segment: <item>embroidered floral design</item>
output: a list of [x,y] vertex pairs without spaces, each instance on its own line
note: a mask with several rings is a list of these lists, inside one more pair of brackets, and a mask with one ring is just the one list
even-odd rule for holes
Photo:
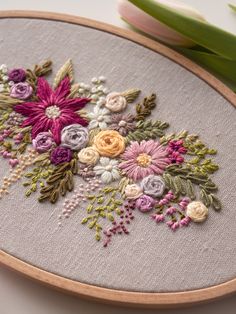
[[78,160],[82,163],[89,165],[95,165],[98,161],[100,157],[99,153],[97,151],[94,147],[87,147],[83,149],[78,153]]
[[55,143],[50,132],[42,132],[38,134],[35,139],[32,140],[32,144],[36,151],[40,153],[43,153],[49,151]]
[[143,193],[143,191],[141,187],[139,185],[135,184],[128,184],[125,188],[125,195],[127,199],[136,199],[140,197]]
[[26,73],[24,69],[20,68],[16,68],[11,70],[8,72],[8,78],[9,80],[15,82],[13,83],[17,83],[25,81],[26,77]]
[[138,199],[137,199],[135,203],[135,207],[140,210],[140,211],[146,213],[144,212],[148,212],[150,211],[154,208],[155,202],[155,201],[151,196],[145,195],[140,196]]
[[[206,219],[211,207],[217,211],[221,209],[221,203],[216,194],[218,189],[211,176],[219,167],[211,157],[216,151],[207,147],[196,134],[190,134],[186,131],[165,135],[168,123],[158,120],[153,120],[149,118],[156,105],[156,94],[151,94],[134,105],[140,94],[140,89],[132,89],[121,92],[109,92],[105,85],[106,79],[103,75],[92,79],[90,84],[73,82],[73,68],[70,58],[59,70],[54,79],[53,89],[44,77],[51,71],[52,62],[48,61],[41,65],[36,65],[33,70],[20,68],[10,69],[4,64],[0,65],[0,155],[7,160],[11,169],[9,175],[4,177],[0,189],[0,198],[6,197],[12,185],[25,177],[26,197],[39,192],[38,201],[43,202],[48,201],[54,204],[61,198],[72,192],[64,201],[62,211],[58,217],[60,227],[64,218],[69,218],[77,209],[85,211],[86,215],[81,222],[95,232],[95,239],[99,241],[103,238],[104,247],[111,243],[113,236],[130,234],[129,227],[136,215],[144,215],[157,224],[167,225],[172,231],[189,226],[191,222],[201,223]],[[110,227],[104,225],[103,220],[110,222]],[[81,181],[74,181],[75,177],[80,177]]]
[[165,183],[161,177],[159,176],[153,175],[149,175],[142,180],[141,184],[142,190],[143,190],[145,194],[156,197],[160,197],[164,193],[165,187]]
[[167,166],[170,162],[170,160],[168,157],[168,152],[166,148],[160,145],[158,141],[150,140],[149,141],[133,142],[129,145],[124,153],[121,157],[122,161],[119,166],[120,168],[127,176],[135,181],[139,180],[149,175],[154,174],[162,174]]
[[114,158],[118,156],[124,151],[125,147],[125,143],[124,139],[117,131],[109,130],[105,130],[100,132],[94,137],[93,144],[101,156],[105,156],[107,157]]
[[50,130],[56,143],[60,145],[61,137],[61,131],[65,126],[73,124],[79,124],[87,127],[88,121],[75,112],[81,109],[90,101],[86,98],[72,98],[70,99],[66,98],[70,92],[70,81],[68,77],[62,80],[59,86],[53,91],[46,80],[40,77],[37,82],[37,91],[36,95],[40,101],[25,102],[18,105],[14,106],[13,110],[27,117],[21,127],[32,126],[32,138],[36,137],[38,133]]
[[130,132],[136,129],[135,120],[135,116],[131,114],[117,114],[111,116],[111,123],[109,126],[109,128],[119,132],[122,136],[125,136]]
[[69,162],[72,158],[72,151],[68,148],[61,146],[59,146],[52,150],[51,154],[50,159],[52,163],[53,164],[58,165],[62,163]]
[[90,112],[88,116],[91,120],[89,124],[89,129],[99,128],[102,130],[107,128],[107,124],[109,123],[111,119],[110,116],[110,112],[108,109],[104,108],[100,108],[99,106],[95,106],[93,112]]
[[208,214],[208,209],[203,203],[194,201],[188,204],[186,212],[188,217],[194,221],[195,222],[201,222],[205,220],[207,218]]
[[17,99],[25,100],[29,98],[32,94],[33,90],[31,86],[26,82],[21,82],[16,84],[15,84],[11,87],[10,96],[14,98],[19,98]]
[[105,107],[111,111],[114,112],[118,112],[122,111],[126,108],[127,104],[127,101],[125,97],[121,94],[116,92],[111,92],[113,93],[108,94],[106,98]]
[[101,157],[99,163],[99,164],[94,167],[94,171],[97,176],[101,176],[101,181],[106,184],[116,180],[120,179],[120,175],[119,171],[117,167],[119,162],[117,160],[106,158],[108,157]]
[[82,125],[76,124],[72,124],[63,128],[61,132],[61,145],[75,151],[79,151],[80,150],[86,146],[89,140],[89,136],[87,128],[80,126]]

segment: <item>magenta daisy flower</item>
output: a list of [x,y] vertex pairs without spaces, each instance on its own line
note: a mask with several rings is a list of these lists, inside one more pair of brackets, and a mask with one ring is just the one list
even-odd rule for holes
[[49,84],[44,78],[39,78],[37,84],[37,93],[38,101],[30,102],[25,102],[15,106],[13,110],[27,117],[22,123],[21,127],[32,126],[32,133],[31,131],[32,139],[36,137],[38,133],[45,132],[50,130],[56,143],[60,145],[60,138],[61,130],[66,126],[72,124],[79,124],[83,126],[88,125],[88,122],[77,113],[76,112],[84,107],[90,100],[86,98],[67,98],[70,92],[70,81],[68,77],[64,78],[55,90],[52,90]]
[[126,150],[121,157],[122,161],[119,167],[127,176],[135,181],[139,180],[149,175],[154,174],[162,174],[169,163],[170,165],[170,160],[168,157],[168,153],[167,149],[159,144],[159,142],[152,140],[146,141],[141,141],[141,143],[137,142],[131,142],[130,146]]

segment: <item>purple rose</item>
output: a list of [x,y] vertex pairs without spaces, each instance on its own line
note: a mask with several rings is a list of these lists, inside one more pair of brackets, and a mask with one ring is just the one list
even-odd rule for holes
[[21,82],[16,84],[15,84],[11,87],[10,96],[14,98],[16,98],[24,100],[30,97],[33,91],[32,87],[26,82]]
[[25,81],[26,77],[26,74],[24,70],[25,69],[17,68],[16,69],[10,70],[8,73],[9,80],[15,82],[13,83],[17,83]]
[[148,212],[152,210],[156,202],[151,196],[145,195],[140,196],[137,200],[136,199],[135,207],[141,211],[142,212]]
[[50,158],[52,163],[56,165],[66,162],[69,162],[72,158],[72,151],[68,148],[60,146],[57,146],[52,152]]
[[38,134],[35,139],[33,139],[32,143],[34,148],[35,148],[37,152],[42,153],[47,151],[51,148],[53,144],[55,144],[52,137],[51,133],[47,132],[42,132]]

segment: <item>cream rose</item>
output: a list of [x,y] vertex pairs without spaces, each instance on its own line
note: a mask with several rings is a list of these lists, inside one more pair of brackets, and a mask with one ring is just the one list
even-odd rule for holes
[[97,149],[98,153],[102,156],[113,158],[116,157],[122,153],[125,149],[125,144],[124,139],[117,131],[111,130],[106,130],[99,132],[94,138],[93,144],[96,149]]
[[98,152],[97,151],[94,147],[87,147],[83,149],[78,153],[78,160],[82,163],[89,165],[94,165],[98,162],[99,158],[100,157]]
[[127,185],[125,189],[125,194],[127,199],[136,199],[142,195],[143,193],[143,192],[140,186],[139,186],[135,184],[129,184],[131,185]]
[[187,216],[191,218],[194,222],[202,222],[207,218],[208,214],[208,209],[203,203],[198,201],[195,201],[188,204],[186,212]]
[[127,104],[127,100],[126,99],[121,93],[113,92],[109,94],[108,94],[106,98],[105,107],[111,111],[116,113],[122,111],[126,108]]

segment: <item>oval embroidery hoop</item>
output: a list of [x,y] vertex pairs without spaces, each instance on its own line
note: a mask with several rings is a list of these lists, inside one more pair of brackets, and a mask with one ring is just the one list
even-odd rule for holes
[[[236,291],[236,279],[214,286],[202,289],[184,292],[164,293],[149,293],[125,291],[104,288],[90,285],[64,278],[48,272],[26,263],[10,255],[6,252],[0,250],[0,262],[5,265],[21,273],[42,283],[50,285],[52,287],[66,291],[80,296],[98,301],[127,305],[151,307],[173,307],[190,304],[200,303],[212,300],[231,294]],[[67,15],[52,13],[24,11],[4,11],[0,13],[0,18],[23,18],[40,19],[58,21],[62,21],[68,23],[80,25],[110,33],[134,42],[158,53],[174,61],[193,73],[206,82],[223,96],[236,107],[236,97],[234,93],[214,77],[197,65],[174,51],[158,43],[133,32],[99,22]]]

